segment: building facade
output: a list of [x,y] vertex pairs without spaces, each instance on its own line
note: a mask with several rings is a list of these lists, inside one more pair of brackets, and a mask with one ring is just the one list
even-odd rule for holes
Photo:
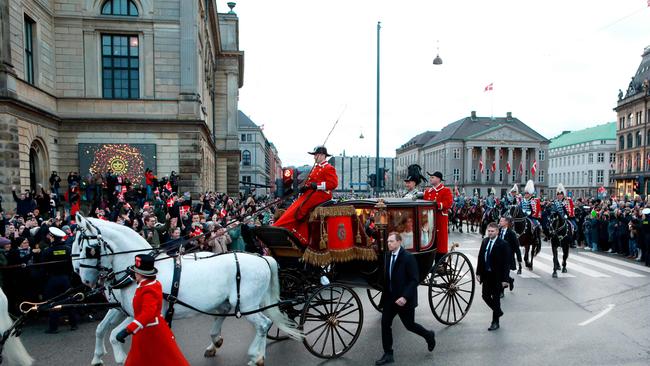
[[636,72],[632,78],[625,93],[619,89],[618,103],[614,109],[617,114],[617,127],[616,131],[617,143],[617,159],[615,181],[616,193],[619,197],[635,195],[634,186],[636,181],[639,187],[639,194],[647,195],[650,191],[650,131],[648,127],[650,112],[649,98],[650,94],[650,46],[644,49],[641,62]]
[[176,171],[181,177],[179,190],[195,193],[210,190],[237,193],[240,155],[237,131],[237,108],[238,90],[243,84],[243,52],[238,49],[238,17],[232,10],[226,14],[219,14],[213,1],[164,0],[2,0],[0,4],[0,128],[2,132],[0,188],[6,199],[12,184],[26,190],[41,182],[46,188],[50,171],[58,171],[64,180],[68,172],[79,172],[83,176],[111,168],[118,174],[133,174],[135,182],[145,168],[151,168],[160,178]]
[[565,131],[560,135],[552,139],[549,148],[549,186],[552,190],[561,182],[569,193],[575,197],[597,197],[599,187],[605,188],[608,196],[614,193],[614,177],[616,162],[616,123],[612,122],[577,131]]
[[[376,174],[376,157],[362,156],[348,156],[344,155],[335,156],[330,158],[329,163],[335,167],[338,178],[338,183],[337,192],[358,192],[369,193],[374,191],[369,182],[369,178],[371,174]],[[399,190],[401,187],[399,178],[396,181],[395,164],[395,159],[391,158],[379,158],[379,167],[385,170],[384,178],[385,184],[381,191],[392,191]]]
[[282,172],[281,161],[274,145],[268,141],[263,132],[263,129],[252,121],[248,116],[239,110],[238,115],[241,156],[240,177],[240,191],[245,191],[255,188],[255,192],[259,195],[275,193],[276,187],[276,178],[281,177]]
[[[465,189],[467,196],[476,190],[481,196],[485,196],[490,188],[495,188],[497,196],[503,196],[515,184],[523,186],[528,179],[534,179],[538,193],[545,194],[548,187],[548,163],[547,159],[549,140],[538,133],[508,112],[506,117],[479,117],[473,111],[470,116],[447,125],[427,141],[421,144],[417,153],[409,152],[409,156],[419,156],[417,161],[427,172],[441,171],[445,178],[446,185],[450,187],[456,186],[460,190]],[[398,155],[404,154],[400,147],[397,151]]]
[[421,154],[422,150],[421,149],[424,145],[426,143],[434,137],[440,131],[426,131],[417,135],[401,146],[396,151],[396,155],[395,159],[396,163],[396,176],[404,178],[407,176],[407,167],[415,163],[422,167],[423,162]]

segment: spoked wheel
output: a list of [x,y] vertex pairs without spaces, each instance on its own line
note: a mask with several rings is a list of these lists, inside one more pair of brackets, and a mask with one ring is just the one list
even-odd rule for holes
[[327,359],[338,358],[347,352],[357,340],[361,332],[363,321],[363,310],[359,296],[349,287],[337,284],[331,284],[319,288],[310,296],[306,303],[300,320],[300,324],[304,334],[303,342],[308,351],[317,357]]
[[466,256],[459,252],[450,252],[442,257],[433,267],[429,283],[429,302],[431,310],[435,318],[442,323],[448,325],[454,325],[464,318],[471,306],[473,300],[475,289],[475,275],[472,264]]
[[367,289],[367,294],[370,301],[372,305],[377,311],[382,312],[382,308],[380,305],[380,301],[382,293],[381,291],[374,289]]
[[[305,295],[304,281],[294,274],[285,272],[279,272],[280,292],[280,298],[283,300],[294,298]],[[295,320],[299,317],[302,311],[301,304],[300,307],[285,305],[287,306],[280,306],[279,310],[288,316],[290,319]],[[289,339],[288,335],[280,330],[274,323],[267,333],[267,338],[279,341]]]

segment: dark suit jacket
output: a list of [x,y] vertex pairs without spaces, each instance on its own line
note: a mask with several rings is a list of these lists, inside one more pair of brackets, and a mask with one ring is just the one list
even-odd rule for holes
[[[385,255],[385,273],[383,281],[383,290],[381,299],[381,303],[384,307],[387,301],[390,304],[394,303],[399,297],[404,297],[407,301],[404,307],[417,307],[417,288],[419,283],[418,278],[418,266],[414,256],[409,252],[403,248],[401,248],[395,260],[394,267],[392,271],[391,288],[389,285],[389,270],[392,252],[388,251]],[[392,288],[392,291],[388,290]]]
[[[508,228],[505,235],[504,239],[508,244],[510,249],[511,257],[510,255],[511,260],[510,269],[516,269],[516,263],[515,256],[512,254],[516,253],[516,252],[520,245],[519,241],[516,234],[512,229]],[[500,236],[501,230],[500,232],[499,230],[499,238]]]
[[[507,242],[499,238],[497,238],[492,248],[490,256],[490,262],[491,274],[496,279],[502,282],[509,282],[509,272],[512,255],[510,251],[510,248]],[[486,270],[485,261],[485,253],[489,238],[486,237],[482,242],[479,253],[476,274],[482,277],[482,280],[490,275]]]

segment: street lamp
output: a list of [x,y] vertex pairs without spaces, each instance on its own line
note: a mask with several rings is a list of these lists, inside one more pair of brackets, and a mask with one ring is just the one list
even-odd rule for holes
[[433,61],[433,64],[436,65],[441,65],[443,63],[442,60],[439,55],[439,41],[437,41],[437,54]]

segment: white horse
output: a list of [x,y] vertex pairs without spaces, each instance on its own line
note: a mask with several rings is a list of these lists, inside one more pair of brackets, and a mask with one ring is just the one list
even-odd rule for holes
[[[19,338],[12,335],[7,339],[1,352],[1,359],[0,363],[4,365],[28,366],[33,364],[33,360],[26,350]],[[11,327],[13,323],[8,312],[8,301],[6,296],[0,288],[0,334],[1,334]]]
[[[237,272],[234,254],[214,256],[209,253],[201,253],[196,256],[187,254],[182,261],[182,270],[178,298],[202,311],[212,313],[232,313],[239,296],[240,309],[242,313],[253,311],[280,301],[277,262],[272,258],[240,253],[237,257],[239,263],[241,279],[239,294],[237,293],[236,278]],[[73,253],[80,256],[73,261],[73,266],[86,286],[95,287],[98,283],[100,269],[109,269],[119,273],[134,263],[135,252],[119,254],[128,251],[139,251],[145,253],[152,248],[145,240],[130,228],[113,223],[91,218],[85,218],[77,213],[77,223],[82,232],[75,238]],[[244,317],[255,326],[256,334],[248,350],[249,365],[264,365],[267,332],[272,323],[295,339],[301,339],[302,335],[296,328],[295,324],[274,306],[262,312],[255,312]],[[117,364],[123,364],[127,355],[115,338],[116,334],[132,321],[133,311],[132,302],[136,286],[132,285],[113,292],[115,299],[128,315],[111,333],[110,340]],[[99,325],[96,333],[97,339],[93,365],[102,364],[101,357],[106,353],[103,342],[104,331],[124,317],[120,310],[112,309]],[[157,257],[158,278],[165,292],[170,292],[173,280],[174,263],[172,259],[165,260],[167,254],[162,254]],[[205,353],[206,357],[214,356],[222,342],[221,329],[224,317],[216,317],[211,333],[211,342]],[[173,319],[192,317],[201,314],[177,303]],[[98,258],[88,254],[94,251],[102,255]],[[165,301],[162,311],[164,315],[168,305]]]

